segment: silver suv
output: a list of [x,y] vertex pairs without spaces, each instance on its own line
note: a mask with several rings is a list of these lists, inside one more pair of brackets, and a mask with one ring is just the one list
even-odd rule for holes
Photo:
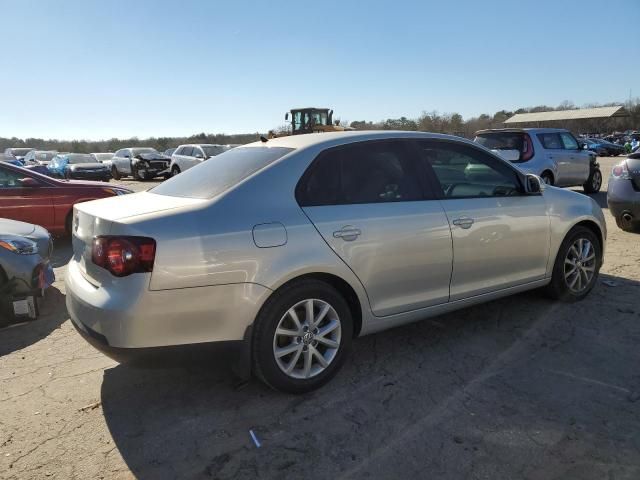
[[586,193],[596,193],[600,190],[602,183],[602,175],[595,154],[585,149],[568,130],[547,128],[526,128],[522,129],[494,129],[477,131],[475,135],[475,141],[507,160],[515,164],[526,173],[530,173],[540,176],[546,184],[562,187],[582,186]]

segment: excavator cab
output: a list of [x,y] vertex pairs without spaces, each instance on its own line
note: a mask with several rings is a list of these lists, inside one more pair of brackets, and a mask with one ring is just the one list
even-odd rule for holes
[[[342,130],[333,125],[333,110],[325,108],[302,108],[300,109],[292,109],[290,113],[291,117],[292,135]],[[289,121],[289,112],[285,116],[285,121]]]

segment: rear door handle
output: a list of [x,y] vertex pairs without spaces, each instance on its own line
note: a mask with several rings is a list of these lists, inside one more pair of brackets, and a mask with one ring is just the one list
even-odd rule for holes
[[333,232],[333,238],[341,238],[346,241],[352,241],[356,239],[361,234],[360,230],[351,226],[346,226],[341,229],[337,231]]
[[459,226],[464,229],[468,229],[469,228],[473,225],[474,221],[474,220],[468,217],[462,217],[455,219],[452,221],[453,225]]

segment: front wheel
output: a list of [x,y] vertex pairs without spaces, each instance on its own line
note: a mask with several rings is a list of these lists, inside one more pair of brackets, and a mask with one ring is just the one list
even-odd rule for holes
[[583,184],[583,188],[585,192],[591,194],[599,192],[601,188],[602,184],[602,174],[599,168],[595,168],[591,170],[588,180]]
[[120,175],[116,167],[114,166],[112,166],[111,172],[113,180],[120,180]]
[[175,165],[174,165],[171,170],[172,177],[173,176],[175,176],[181,173],[179,166]]
[[332,287],[324,282],[316,280],[304,280],[284,287],[273,294],[263,307],[255,321],[253,337],[253,370],[257,377],[274,389],[285,392],[298,394],[317,389],[335,376],[350,351],[353,329],[353,322],[350,309],[343,297]]
[[571,302],[583,299],[595,285],[602,262],[602,252],[598,237],[589,229],[582,226],[576,226],[568,233],[560,247],[554,265],[551,282],[547,287],[547,293],[553,298]]

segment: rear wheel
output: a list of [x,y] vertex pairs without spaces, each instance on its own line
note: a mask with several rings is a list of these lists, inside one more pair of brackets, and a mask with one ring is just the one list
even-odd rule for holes
[[601,188],[602,184],[602,174],[599,168],[595,168],[591,170],[588,180],[583,184],[583,188],[585,192],[591,194],[599,192]]
[[114,180],[120,180],[120,175],[116,167],[114,166],[112,166],[111,171],[112,176]]
[[552,172],[546,171],[542,173],[541,178],[545,184],[553,186],[554,184],[554,180]]
[[569,302],[580,300],[588,294],[596,283],[602,261],[602,252],[598,238],[590,229],[580,226],[576,226],[568,233],[560,247],[555,262],[551,282],[547,287],[547,292],[551,297]]
[[257,377],[274,389],[291,393],[304,393],[318,388],[335,376],[350,351],[353,329],[353,323],[350,310],[344,298],[330,285],[318,280],[304,280],[287,286],[273,294],[263,307],[255,321],[253,339],[253,370]]

